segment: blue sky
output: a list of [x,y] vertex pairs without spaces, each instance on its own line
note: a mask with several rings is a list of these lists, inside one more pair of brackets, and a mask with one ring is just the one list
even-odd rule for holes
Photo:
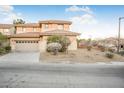
[[[21,18],[23,19],[27,22],[38,22],[39,20],[54,19],[69,20],[73,22],[72,27],[71,25],[71,30],[75,32],[78,32],[82,34],[80,37],[83,38],[100,38],[111,37],[115,37],[117,36],[118,24],[118,17],[123,16],[124,16],[124,6],[109,6],[105,5],[103,6],[99,5],[95,6],[96,5],[88,6],[81,5],[76,6],[66,5],[45,5],[37,6],[39,5],[26,5],[28,6],[22,5],[18,5],[16,6],[0,6],[0,23],[12,23],[12,20],[17,18]],[[122,29],[121,27],[122,38],[124,35],[124,21],[122,21]]]

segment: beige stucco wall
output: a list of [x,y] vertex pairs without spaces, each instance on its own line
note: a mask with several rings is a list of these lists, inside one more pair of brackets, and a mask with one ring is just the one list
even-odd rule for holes
[[[76,38],[77,40],[76,36],[68,36],[69,40],[70,38],[71,43],[68,48],[68,50],[77,50],[77,42]],[[40,49],[40,52],[45,52],[47,47],[47,40],[48,36],[43,36],[43,39],[42,37],[39,44],[41,45],[39,45]]]
[[0,28],[0,32],[4,35],[10,35],[10,29],[8,29]]
[[70,29],[70,25],[68,24],[64,24],[64,30],[65,30],[69,31]]
[[[18,27],[17,25],[16,29],[16,33],[20,33],[31,32],[35,32],[48,31],[58,29],[58,25],[60,24],[50,24],[52,23],[48,24],[48,29],[45,29],[45,25],[47,24],[41,24],[41,26],[37,27],[19,27],[21,26]],[[70,25],[68,24],[63,24],[64,28],[64,30],[68,30],[66,31],[70,30]],[[35,29],[35,30],[34,31],[34,29]]]
[[40,52],[46,52],[47,44],[47,36],[44,36],[40,38],[39,44],[39,48]]
[[16,27],[16,33],[18,34],[19,33],[32,32],[40,32],[41,30],[41,28],[39,27]]
[[76,36],[68,36],[69,40],[70,38],[71,43],[68,47],[68,50],[77,50],[77,42],[76,38],[77,40]]
[[[12,51],[15,51],[16,46],[15,48],[16,44],[16,40],[37,40],[38,42],[39,48],[39,52],[45,52],[47,47],[47,40],[48,36],[42,36],[44,37],[36,38],[11,38],[10,41],[10,45],[12,49]],[[76,36],[68,36],[69,40],[70,38],[71,43],[68,48],[68,50],[77,50],[77,45]]]
[[[42,24],[41,31],[48,31],[58,29],[58,25],[60,24],[48,24],[48,29],[45,29],[45,24]],[[66,31],[70,30],[70,25],[68,24],[63,24],[64,28],[64,30],[68,30]]]
[[16,27],[16,33],[18,34],[19,33],[23,33],[25,31],[22,31],[22,27]]

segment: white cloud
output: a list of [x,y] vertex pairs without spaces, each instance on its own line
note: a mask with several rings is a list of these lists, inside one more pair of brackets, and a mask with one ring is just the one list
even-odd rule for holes
[[66,9],[67,12],[78,12],[83,11],[81,12],[91,13],[89,14],[93,13],[91,9],[87,6],[85,6],[79,7],[75,5],[73,6],[72,6]]
[[[117,31],[118,25],[117,24],[113,24],[109,23],[105,22],[107,23],[103,22],[99,22],[99,24],[77,24],[79,23],[74,24],[76,23],[72,24],[72,26],[71,30],[77,32],[81,33],[81,36],[79,37],[84,38],[88,38],[86,39],[90,38],[94,39],[97,38],[101,38],[112,37],[116,37],[117,35],[117,33],[118,29]],[[122,32],[121,30],[122,35],[124,35],[124,33],[122,33],[123,31]]]
[[0,7],[0,11],[5,12],[9,12],[13,11],[14,7],[13,9],[13,6],[7,5],[1,5]]
[[0,8],[0,12],[1,22],[4,23],[12,23],[14,19],[20,18],[23,19],[22,16],[22,14],[20,13],[14,12],[14,7],[10,5],[1,5]]
[[73,23],[76,24],[83,24],[81,25],[86,24],[97,24],[97,20],[95,19],[93,15],[87,14],[86,14],[79,16],[75,16],[71,18],[70,18]]
[[80,13],[76,13],[79,15],[74,16],[70,18],[69,18],[72,22],[73,23],[71,27],[71,30],[77,32],[81,33],[81,36],[79,37],[84,38],[93,38],[91,39],[100,38],[113,37],[117,36],[117,30],[116,32],[117,26],[107,22],[99,22],[99,21],[94,15],[93,10],[92,12],[90,8],[86,6],[84,7],[85,6],[80,7],[74,6],[72,6],[68,8],[64,11],[77,12],[83,12],[83,15],[82,13],[78,14]]

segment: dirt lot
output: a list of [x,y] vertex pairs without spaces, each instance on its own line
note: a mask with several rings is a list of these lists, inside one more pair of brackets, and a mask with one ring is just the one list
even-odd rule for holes
[[47,53],[42,53],[41,55],[41,59],[42,61],[40,62],[53,62],[57,63],[61,62],[68,63],[74,63],[76,62],[79,63],[77,62],[82,63],[89,63],[102,62],[106,62],[108,63],[113,61],[117,61],[121,62],[124,61],[124,57],[116,54],[113,55],[115,56],[111,59],[105,57],[105,52],[102,52],[98,50],[94,49],[90,50],[92,51],[87,51],[87,49],[79,49],[75,51],[69,51],[68,54],[62,53],[57,54],[59,55],[53,55],[49,53],[45,52]]

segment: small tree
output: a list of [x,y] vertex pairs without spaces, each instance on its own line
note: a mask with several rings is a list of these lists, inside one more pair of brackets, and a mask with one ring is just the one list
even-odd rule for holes
[[48,37],[47,42],[47,44],[55,42],[60,43],[61,37],[62,36],[55,36],[57,35]]
[[68,38],[64,36],[62,36],[60,42],[61,46],[62,44],[62,49],[59,51],[63,52],[67,52],[68,46],[70,45],[70,41],[69,38]]
[[60,52],[64,52],[68,50],[67,49],[70,43],[70,40],[65,36],[50,36],[49,38],[48,36],[47,43],[47,44],[55,42],[60,43],[62,46],[61,50],[60,51]]
[[114,56],[114,54],[110,52],[106,52],[108,53],[105,53],[105,56],[110,59],[112,59]]
[[92,48],[91,43],[91,39],[90,37],[87,41],[87,50],[90,51],[91,51]]
[[3,43],[7,41],[7,36],[6,36],[1,33],[0,34],[0,47],[1,47]]
[[21,19],[15,19],[14,21],[13,19],[13,24],[25,24],[25,21]]

